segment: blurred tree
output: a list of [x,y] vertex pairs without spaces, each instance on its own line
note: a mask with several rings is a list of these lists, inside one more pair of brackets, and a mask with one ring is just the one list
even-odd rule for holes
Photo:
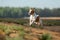
[[[19,18],[24,17],[28,17],[29,15],[28,16],[29,7],[20,8],[10,7],[12,8],[8,7],[0,7],[0,18]],[[35,8],[35,10],[36,14],[37,14],[43,17],[60,17],[60,8],[55,8],[51,9],[47,8],[42,9],[40,8]]]

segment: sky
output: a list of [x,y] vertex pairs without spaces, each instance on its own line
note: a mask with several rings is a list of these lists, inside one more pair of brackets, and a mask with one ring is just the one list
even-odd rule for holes
[[60,8],[60,0],[0,0],[0,7],[30,7],[43,8]]

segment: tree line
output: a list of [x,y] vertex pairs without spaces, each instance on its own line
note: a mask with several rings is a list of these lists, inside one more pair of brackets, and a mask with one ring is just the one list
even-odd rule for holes
[[[17,18],[28,17],[29,15],[28,16],[29,7],[19,8],[21,7],[15,8],[17,7],[0,7],[0,18]],[[39,14],[39,16],[44,17],[60,17],[60,8],[55,8],[51,9],[47,8],[42,9],[40,8],[35,8],[36,15],[37,14]]]

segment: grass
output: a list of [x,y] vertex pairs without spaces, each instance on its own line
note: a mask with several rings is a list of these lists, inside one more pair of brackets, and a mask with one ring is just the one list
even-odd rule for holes
[[28,20],[26,19],[14,18],[0,18],[0,22],[4,22],[13,23],[24,25],[22,24],[28,23]]
[[[0,22],[4,22],[13,23],[24,25],[24,24],[28,24],[29,22],[29,20],[27,19],[15,18],[0,18]],[[60,20],[41,20],[43,21],[43,25],[48,26],[60,26]]]
[[43,20],[43,25],[50,26],[60,26],[60,20]]
[[19,37],[11,38],[7,36],[6,39],[7,40],[25,40],[21,37]]
[[4,31],[7,35],[10,31],[15,29],[15,30],[19,31],[19,36],[14,38],[12,38],[6,35],[6,37],[5,35],[6,40],[24,40],[23,35],[24,37],[24,31],[22,26],[11,25],[9,26],[4,26],[3,24],[1,25],[0,26],[0,30],[4,30]]
[[[6,35],[6,37],[5,35],[6,40],[24,40],[24,38],[23,37],[25,32],[24,31],[23,27],[21,26],[14,25],[6,26],[2,24],[1,26],[0,24],[0,30],[3,30],[7,35],[11,30],[15,30],[19,31],[19,36],[14,38],[12,38]],[[24,25],[24,24],[28,24],[29,22],[30,21],[26,19],[22,19],[16,18],[18,19],[8,18],[2,18],[1,17],[0,22],[4,22],[13,23]],[[43,20],[43,25],[50,26],[57,26],[58,25],[59,27],[60,23],[60,20]],[[50,34],[42,34],[42,36],[41,40],[51,40],[51,38]],[[35,27],[35,25],[32,25],[32,27]],[[37,26],[36,25],[36,27],[37,27]],[[40,28],[41,28],[41,27],[40,26]]]

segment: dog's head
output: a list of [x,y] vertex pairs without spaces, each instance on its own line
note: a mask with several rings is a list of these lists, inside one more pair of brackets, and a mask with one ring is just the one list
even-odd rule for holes
[[34,8],[31,8],[29,11],[29,15],[33,15],[35,11]]

